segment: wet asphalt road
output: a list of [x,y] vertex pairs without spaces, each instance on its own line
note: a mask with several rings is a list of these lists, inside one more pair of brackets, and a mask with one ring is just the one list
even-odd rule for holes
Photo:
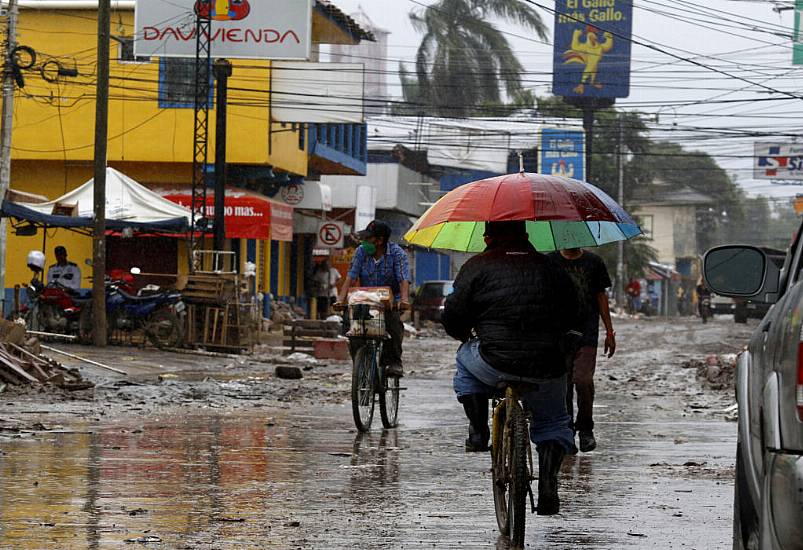
[[[0,439],[0,548],[167,548],[174,549],[259,548],[274,549],[507,548],[496,529],[487,455],[466,455],[462,449],[466,429],[460,406],[452,397],[450,381],[454,343],[431,339],[408,343],[408,369],[418,371],[406,378],[399,430],[382,431],[377,417],[373,433],[358,436],[351,425],[350,405],[304,402],[275,408],[247,410],[172,409],[146,414],[129,413],[92,423],[80,418],[60,423],[66,428]],[[717,411],[731,399],[726,395],[710,396],[702,392],[692,372],[677,367],[681,358],[735,348],[733,323],[721,319],[705,328],[695,323],[626,324],[619,329],[623,348],[617,359],[601,362],[596,414],[599,451],[566,459],[562,482],[563,514],[550,518],[528,516],[527,546],[546,549],[683,548],[706,550],[730,547],[733,459],[736,426]]]

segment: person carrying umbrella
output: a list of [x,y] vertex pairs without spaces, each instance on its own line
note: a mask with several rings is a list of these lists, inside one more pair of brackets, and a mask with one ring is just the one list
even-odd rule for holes
[[579,315],[575,285],[561,265],[540,253],[597,246],[638,237],[643,232],[633,218],[609,196],[591,184],[556,176],[529,174],[523,172],[472,182],[447,193],[415,223],[404,237],[409,243],[427,248],[482,253],[468,261],[455,279],[454,293],[447,299],[442,319],[448,333],[463,342],[458,352],[454,386],[470,424],[467,451],[488,449],[488,394],[500,376],[541,379],[538,391],[522,400],[535,412],[531,435],[539,453],[539,513],[558,513],[557,475],[563,455],[574,448],[574,435],[570,427],[566,403],[567,341],[562,349],[559,344],[567,329],[584,324]]
[[567,332],[582,327],[575,288],[566,271],[552,259],[536,251],[529,241],[524,221],[487,222],[484,233],[487,251],[472,258],[463,267],[454,281],[454,291],[446,300],[441,320],[447,334],[462,342],[457,354],[457,368],[454,378],[454,390],[470,423],[466,452],[487,451],[490,434],[488,426],[488,402],[500,382],[511,381],[536,384],[538,389],[525,395],[522,400],[532,416],[530,438],[536,445],[539,458],[539,482],[538,511],[542,516],[558,513],[557,475],[564,456],[573,446],[574,435],[570,428],[566,404],[566,366],[564,345]]

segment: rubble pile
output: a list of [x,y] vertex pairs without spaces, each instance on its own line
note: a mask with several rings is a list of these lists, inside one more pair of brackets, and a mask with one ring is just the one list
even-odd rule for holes
[[722,355],[708,355],[704,361],[696,360],[687,361],[683,366],[686,368],[695,368],[697,376],[704,386],[710,389],[720,391],[728,391],[733,390],[736,366],[736,354],[724,354]]
[[6,385],[16,386],[37,385],[50,385],[69,390],[75,391],[91,388],[93,384],[84,380],[76,369],[68,369],[58,362],[46,356],[42,355],[38,340],[34,337],[29,337],[24,326],[10,321],[0,320],[0,388],[4,389]]

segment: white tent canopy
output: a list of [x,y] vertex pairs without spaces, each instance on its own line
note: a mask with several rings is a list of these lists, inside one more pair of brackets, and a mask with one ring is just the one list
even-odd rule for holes
[[[129,226],[159,229],[187,229],[191,222],[191,211],[174,203],[151,191],[131,178],[112,168],[107,168],[106,180],[106,219],[110,228]],[[78,220],[94,219],[94,178],[74,190],[53,201],[41,203],[10,203],[6,201],[3,205],[4,215],[45,223],[54,226],[77,226]]]

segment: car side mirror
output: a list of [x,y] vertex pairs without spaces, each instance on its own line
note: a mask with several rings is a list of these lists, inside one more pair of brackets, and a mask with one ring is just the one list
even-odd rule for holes
[[769,259],[765,252],[756,247],[744,245],[727,245],[713,248],[706,253],[704,259],[704,275],[706,283],[711,290],[718,295],[736,298],[751,298],[761,302],[772,303],[777,301],[779,292],[780,272],[776,264]]

